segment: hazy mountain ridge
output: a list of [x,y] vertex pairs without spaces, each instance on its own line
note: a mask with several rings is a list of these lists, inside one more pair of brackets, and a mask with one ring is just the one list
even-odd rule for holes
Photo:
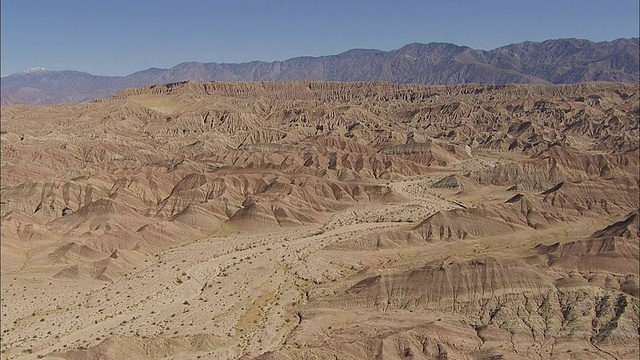
[[399,83],[438,84],[475,83],[574,83],[592,81],[606,81],[635,83],[640,80],[640,49],[638,37],[604,42],[595,42],[579,39],[561,39],[513,44],[487,51],[447,43],[409,44],[398,49],[389,51],[354,49],[335,55],[315,57],[298,57],[282,61],[268,62],[256,61],[238,64],[185,62],[168,69],[151,68],[122,77],[98,76],[75,71],[42,71],[16,74],[1,78],[2,104],[74,102],[109,96],[124,88],[188,80],[203,81],[215,80],[224,81],[279,81],[302,80],[347,81],[387,81]]

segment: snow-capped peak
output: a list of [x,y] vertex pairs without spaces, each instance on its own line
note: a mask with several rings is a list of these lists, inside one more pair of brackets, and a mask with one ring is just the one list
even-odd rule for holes
[[47,71],[48,70],[42,67],[38,66],[37,67],[33,67],[25,70],[24,69],[23,74],[27,74],[41,72]]

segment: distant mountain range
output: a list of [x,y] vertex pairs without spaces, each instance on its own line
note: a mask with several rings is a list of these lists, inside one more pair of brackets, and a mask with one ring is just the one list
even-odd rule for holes
[[204,81],[279,81],[302,80],[351,81],[385,81],[399,83],[442,84],[475,83],[531,83],[552,84],[603,81],[638,83],[640,79],[640,57],[639,38],[623,38],[608,42],[596,42],[572,38],[513,44],[487,51],[446,43],[410,44],[396,50],[388,51],[356,49],[335,55],[315,57],[298,57],[283,61],[267,62],[256,61],[236,64],[187,62],[168,69],[151,68],[122,77],[98,76],[76,71],[50,71],[38,68],[4,77],[0,81],[1,104],[75,102],[110,96],[125,88],[189,80]]

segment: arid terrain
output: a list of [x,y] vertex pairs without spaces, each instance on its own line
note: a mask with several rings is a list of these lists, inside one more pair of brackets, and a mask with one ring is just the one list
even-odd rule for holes
[[2,106],[1,111],[1,359],[447,359],[637,359],[640,355],[639,245],[639,139],[640,101],[637,85],[605,82],[564,85],[472,85],[438,86],[301,81],[297,82],[186,82],[123,90],[115,96],[86,103]]

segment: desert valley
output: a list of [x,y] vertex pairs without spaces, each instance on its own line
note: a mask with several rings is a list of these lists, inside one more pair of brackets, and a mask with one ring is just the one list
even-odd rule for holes
[[186,82],[125,89],[113,96],[88,102],[41,105],[14,104],[1,107],[2,359],[14,359],[452,359],[637,359],[640,325],[638,208],[640,101],[637,83],[590,82],[564,85],[532,84],[428,86],[377,82]]

